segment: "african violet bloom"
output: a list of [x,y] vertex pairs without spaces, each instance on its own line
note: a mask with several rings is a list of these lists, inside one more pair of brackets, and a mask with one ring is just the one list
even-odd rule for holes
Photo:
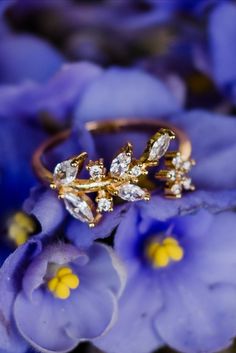
[[0,271],[0,285],[1,291],[0,302],[1,308],[0,341],[0,352],[24,352],[29,344],[42,352],[65,352],[71,350],[82,340],[87,340],[104,334],[113,324],[117,314],[117,300],[124,283],[124,275],[123,270],[111,249],[104,245],[95,243],[85,251],[77,248],[72,245],[59,242],[55,242],[48,244],[44,244],[39,240],[33,239],[16,250],[5,262]]
[[151,201],[156,216],[152,214],[140,212],[139,207],[131,207],[117,230],[115,238],[115,249],[126,264],[128,275],[127,285],[119,304],[119,320],[107,335],[94,341],[97,346],[106,352],[113,353],[123,352],[132,353],[148,353],[160,346],[166,344],[182,352],[215,352],[231,344],[233,338],[236,334],[236,294],[235,277],[236,255],[234,250],[236,245],[235,229],[236,225],[236,220],[234,212],[225,212],[215,215],[203,210],[190,215],[170,218],[164,222],[159,220],[158,205],[156,201]]

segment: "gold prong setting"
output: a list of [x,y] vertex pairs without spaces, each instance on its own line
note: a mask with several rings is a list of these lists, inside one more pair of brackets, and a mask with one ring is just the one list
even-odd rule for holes
[[106,168],[105,170],[103,159],[100,159],[96,161],[91,161],[91,159],[86,167],[86,168],[88,171],[91,179],[95,181],[99,181],[103,179],[101,178],[104,178],[106,174]]
[[101,212],[99,213],[106,212],[112,212],[113,210],[113,197],[107,192],[103,190],[99,191],[98,190],[98,195],[95,200],[97,203],[97,212]]

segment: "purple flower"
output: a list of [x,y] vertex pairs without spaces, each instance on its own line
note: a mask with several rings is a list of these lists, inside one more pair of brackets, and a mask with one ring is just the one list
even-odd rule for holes
[[[75,119],[78,121],[98,120],[122,117],[138,117],[140,118],[155,117],[172,114],[181,110],[181,105],[178,100],[166,86],[162,81],[138,69],[126,69],[115,67],[105,71],[91,82],[85,89],[82,98],[75,108]],[[92,99],[93,104],[90,103]]]
[[0,272],[0,286],[1,290],[0,303],[1,312],[0,333],[0,347],[5,352],[22,352],[26,349],[28,344],[43,352],[66,352],[72,349],[82,340],[87,340],[98,337],[108,331],[114,323],[117,313],[117,299],[124,284],[124,276],[123,269],[110,248],[100,244],[94,244],[85,251],[79,249],[71,245],[59,242],[43,245],[39,240],[35,239],[18,248],[6,261],[3,265]]
[[236,296],[235,277],[236,255],[234,249],[236,245],[235,229],[236,221],[234,213],[226,212],[214,215],[206,211],[199,211],[193,214],[180,217],[171,218],[163,222],[153,215],[143,214],[138,207],[131,207],[126,217],[117,229],[115,240],[115,249],[126,264],[128,275],[127,285],[119,304],[119,321],[107,335],[94,341],[98,347],[110,353],[122,352],[133,353],[147,353],[162,345],[166,344],[182,352],[192,353],[197,352],[214,352],[230,345],[236,333]]
[[[57,72],[49,81],[44,84],[40,84],[33,82],[25,82],[19,85],[5,85],[0,87],[1,98],[0,103],[0,114],[3,115],[14,116],[19,119],[32,119],[38,121],[40,116],[47,113],[57,124],[59,119],[60,120],[68,123],[69,117],[73,112],[74,108],[78,103],[85,88],[89,83],[102,73],[102,69],[95,65],[90,63],[76,63],[78,64],[63,65],[60,71]],[[29,100],[32,104],[28,104]]]

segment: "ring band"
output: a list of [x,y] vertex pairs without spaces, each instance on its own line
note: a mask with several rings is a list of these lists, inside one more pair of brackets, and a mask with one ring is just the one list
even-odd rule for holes
[[[165,196],[169,198],[181,198],[183,190],[195,190],[190,177],[187,175],[191,168],[196,163],[191,157],[191,143],[186,134],[181,129],[177,128],[171,124],[157,119],[129,119],[117,119],[115,120],[92,121],[85,124],[85,128],[93,134],[108,133],[115,133],[125,130],[158,131],[148,140],[147,145],[142,155],[137,160],[133,156],[133,147],[131,143],[127,143],[115,157],[112,161],[109,171],[105,169],[103,158],[96,161],[91,161],[85,166],[89,174],[89,179],[78,179],[77,176],[83,169],[87,156],[86,152],[81,153],[77,156],[71,158],[56,165],[54,173],[50,172],[42,162],[42,158],[47,152],[67,139],[70,135],[71,130],[66,130],[48,139],[35,151],[32,161],[34,170],[37,176],[44,182],[50,184],[51,188],[58,190],[59,197],[64,199],[67,210],[76,218],[83,222],[87,222],[91,227],[96,225],[101,218],[103,212],[112,211],[115,197],[132,202],[142,200],[149,200],[151,195],[148,190],[140,186],[141,179],[148,175],[148,168],[159,166],[161,158],[164,157],[165,161],[165,167],[156,172],[155,177],[158,181],[165,182]],[[168,151],[171,140],[177,138],[179,146],[177,151]],[[96,193],[95,202],[88,194]]]

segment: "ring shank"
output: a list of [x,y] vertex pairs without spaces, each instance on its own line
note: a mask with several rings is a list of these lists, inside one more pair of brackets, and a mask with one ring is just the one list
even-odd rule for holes
[[[191,143],[185,132],[171,124],[167,122],[162,120],[152,119],[132,119],[128,120],[124,118],[112,120],[92,121],[85,123],[85,128],[93,134],[106,133],[118,133],[122,130],[138,130],[145,131],[150,130],[152,131],[158,128],[168,128],[174,132],[179,142],[179,150],[184,160],[190,158],[191,154]],[[49,183],[53,182],[53,174],[45,167],[43,163],[42,158],[45,153],[69,138],[71,132],[70,128],[50,138],[40,145],[38,149],[35,152],[32,159],[32,165],[35,172],[38,177],[43,181]]]

